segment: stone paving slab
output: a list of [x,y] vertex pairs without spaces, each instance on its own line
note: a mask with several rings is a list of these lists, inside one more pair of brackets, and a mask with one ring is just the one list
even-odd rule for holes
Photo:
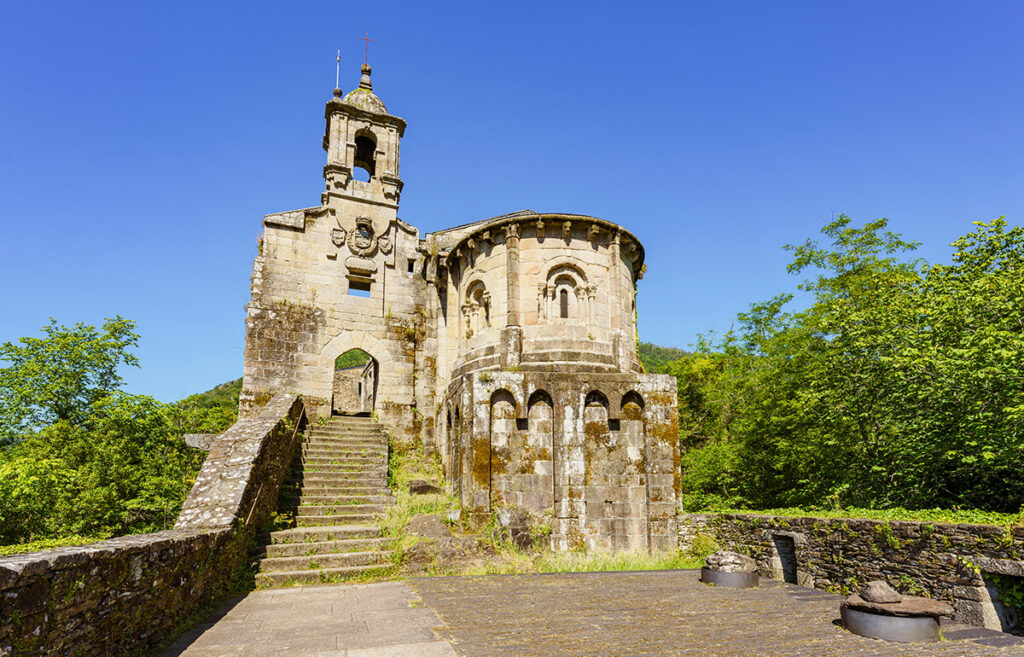
[[393,657],[401,656],[434,657],[458,657],[449,644],[438,640],[434,629],[442,625],[435,613],[424,606],[418,594],[404,582],[385,582],[373,584],[303,587],[255,591],[224,606],[202,625],[186,633],[165,652],[163,657]]
[[746,657],[975,657],[1024,656],[1024,639],[993,631],[952,625],[943,628],[948,641],[931,644],[896,644],[855,636],[843,630],[838,621],[839,596],[766,580],[758,589],[732,589],[705,586],[698,581],[699,571],[650,571],[644,572],[429,578],[370,584],[345,584],[256,591],[221,608],[203,625],[182,636],[162,657],[642,657],[657,656]]
[[[856,636],[842,629],[838,620],[839,596],[770,581],[755,589],[732,589],[705,586],[698,581],[699,571],[652,571],[647,572],[432,578],[411,579],[410,584],[446,624],[441,633],[462,657],[615,657],[638,656],[765,657],[837,656],[880,657],[951,656],[976,657],[1024,655],[1024,639],[996,632],[971,632],[934,644],[897,644]],[[946,632],[952,636],[966,628],[949,626]]]

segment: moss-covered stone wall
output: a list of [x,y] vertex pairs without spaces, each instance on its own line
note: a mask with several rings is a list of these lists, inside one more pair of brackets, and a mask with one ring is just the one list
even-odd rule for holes
[[688,548],[703,534],[713,538],[724,548],[744,553],[756,560],[760,575],[839,593],[852,592],[868,581],[882,579],[904,593],[931,597],[953,604],[959,622],[997,629],[1003,629],[1005,622],[991,574],[1024,577],[1024,527],[1006,527],[966,524],[803,517],[785,517],[744,514],[684,514],[679,517],[680,547]]

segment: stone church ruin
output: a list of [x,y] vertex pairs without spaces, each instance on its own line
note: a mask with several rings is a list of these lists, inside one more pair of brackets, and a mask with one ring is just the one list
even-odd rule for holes
[[[324,190],[316,207],[266,215],[259,256],[255,259],[246,335],[241,417],[254,417],[276,392],[300,393],[311,417],[350,412],[374,413],[395,441],[417,441],[440,458],[448,481],[468,512],[480,516],[511,505],[550,519],[553,548],[674,549],[676,542],[675,508],[680,486],[675,378],[642,373],[636,352],[635,288],[644,268],[644,251],[637,237],[615,223],[590,216],[523,210],[424,234],[397,216],[402,187],[399,154],[406,121],[390,113],[372,88],[370,67],[364,64],[359,87],[344,96],[338,88],[326,106]],[[335,359],[356,348],[373,357],[364,367],[335,375]]]

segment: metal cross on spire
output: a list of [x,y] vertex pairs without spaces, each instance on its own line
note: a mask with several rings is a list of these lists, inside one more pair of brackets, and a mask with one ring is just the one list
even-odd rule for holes
[[359,37],[359,39],[364,40],[364,65],[368,63],[368,43],[375,40],[368,37],[368,32],[366,32],[364,37]]

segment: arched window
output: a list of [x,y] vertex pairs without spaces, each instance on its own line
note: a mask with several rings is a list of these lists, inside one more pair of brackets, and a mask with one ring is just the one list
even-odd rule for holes
[[471,337],[490,325],[490,296],[483,282],[478,280],[470,284],[467,289],[465,302],[462,306],[463,317],[467,338]]
[[357,171],[353,171],[353,175],[357,180],[361,178],[366,181],[375,176],[375,165],[376,141],[372,133],[368,131],[363,131],[358,133],[355,139],[355,153],[354,168],[366,173],[362,176],[358,175]]
[[538,308],[540,316],[547,320],[568,320],[574,323],[586,324],[593,321],[594,300],[596,287],[588,286],[586,277],[582,270],[571,264],[561,264],[553,267],[547,274],[545,283],[538,286]]
[[482,284],[475,289],[472,297],[472,301],[482,312],[482,322],[481,326],[490,326],[490,315],[489,296]]

